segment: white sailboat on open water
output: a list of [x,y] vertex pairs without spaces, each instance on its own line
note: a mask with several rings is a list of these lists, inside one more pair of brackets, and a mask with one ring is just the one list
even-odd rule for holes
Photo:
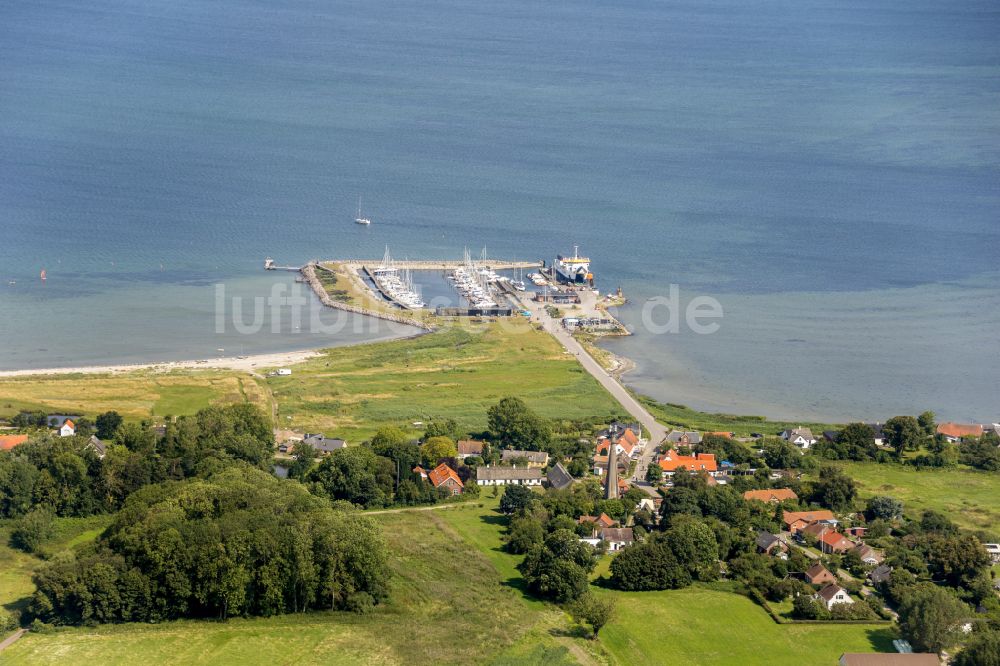
[[362,216],[361,201],[361,197],[359,194],[358,203],[358,207],[357,216],[354,221],[357,224],[366,226],[371,224],[371,219]]

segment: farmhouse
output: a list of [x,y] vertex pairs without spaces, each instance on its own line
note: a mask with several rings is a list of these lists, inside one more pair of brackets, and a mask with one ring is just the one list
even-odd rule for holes
[[435,469],[428,473],[428,479],[435,488],[447,488],[452,496],[463,494],[464,485],[456,472],[445,463],[441,463]]
[[107,447],[107,443],[99,439],[96,435],[92,435],[84,447],[84,450],[91,450],[101,459],[105,458]]
[[796,493],[789,488],[776,489],[752,490],[743,493],[743,498],[748,501],[760,501],[775,504],[787,501],[797,501],[798,497]]
[[426,480],[428,479],[428,473],[425,469],[418,465],[411,469],[413,473],[419,475],[421,479]]
[[528,467],[544,468],[548,463],[549,456],[547,452],[506,449],[501,452],[501,461],[506,464],[512,464],[521,459],[525,460]]
[[807,583],[814,585],[831,584],[836,582],[836,577],[820,563],[815,563],[805,572],[804,576]]
[[476,469],[477,485],[516,485],[541,486],[543,477],[541,471],[537,468],[527,468],[500,466],[481,466]]
[[459,440],[456,445],[457,447],[457,457],[462,460],[464,460],[471,456],[482,456],[484,451],[485,442],[476,440]]
[[826,606],[827,610],[831,610],[836,604],[850,604],[855,603],[844,589],[835,584],[830,584],[819,591],[814,597]]

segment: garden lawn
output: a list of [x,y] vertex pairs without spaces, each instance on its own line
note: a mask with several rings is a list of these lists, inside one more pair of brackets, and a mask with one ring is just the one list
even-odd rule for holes
[[715,587],[696,585],[682,590],[636,593],[601,591],[600,594],[613,594],[618,600],[615,618],[602,631],[600,640],[620,664],[726,664],[755,665],[786,664],[826,666],[835,664],[843,652],[892,651],[891,640],[897,636],[889,626],[836,624],[814,625],[777,625],[762,609],[747,598]]
[[79,414],[94,418],[97,414],[114,409],[127,418],[136,419],[168,415],[177,416],[191,414],[210,405],[249,401],[268,410],[267,398],[263,388],[253,377],[230,371],[181,370],[168,373],[141,371],[104,375],[40,375],[0,378],[0,416],[11,416],[23,410]]
[[600,418],[606,420],[625,414],[618,404],[549,334],[533,329],[527,321],[511,320],[502,323],[454,326],[416,338],[326,350],[322,356],[295,366],[293,375],[268,379],[278,405],[280,425],[344,438],[353,443],[368,437],[381,425],[395,424],[415,435],[423,431],[412,422],[454,418],[466,432],[482,432],[487,426],[486,410],[505,396],[518,396],[543,417],[564,420]]
[[1000,474],[965,468],[929,468],[921,470],[907,465],[846,462],[838,463],[858,484],[860,497],[865,498],[877,495],[888,495],[904,501],[904,512],[913,517],[919,517],[920,512],[930,509],[942,512],[960,526],[971,529],[981,529],[1000,535]]

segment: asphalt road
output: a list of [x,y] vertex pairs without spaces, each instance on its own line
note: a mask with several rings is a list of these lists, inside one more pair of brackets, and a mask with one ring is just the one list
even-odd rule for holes
[[520,298],[521,305],[533,313],[532,319],[541,323],[545,330],[558,340],[567,351],[575,355],[580,363],[622,406],[625,410],[649,432],[650,438],[637,464],[632,480],[633,484],[641,487],[653,496],[659,497],[659,493],[645,482],[646,469],[652,461],[656,448],[666,437],[668,430],[651,415],[614,376],[607,372],[559,322],[550,317],[542,304]]

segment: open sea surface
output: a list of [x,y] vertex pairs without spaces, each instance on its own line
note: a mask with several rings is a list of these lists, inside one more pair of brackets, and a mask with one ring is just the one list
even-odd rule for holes
[[[459,258],[465,246],[500,258],[548,259],[577,245],[590,256],[602,291],[622,286],[632,302],[619,313],[637,335],[607,345],[639,363],[628,382],[653,397],[701,408],[796,418],[879,418],[934,409],[942,419],[1000,420],[1000,6],[993,0],[842,1],[776,0],[477,2],[451,0],[373,1],[7,0],[0,4],[0,369],[196,358],[351,343],[393,334],[363,322],[318,331],[267,310],[259,334],[217,327],[217,288],[250,303],[293,277],[261,271],[265,255],[289,265],[315,258],[380,257],[388,244],[397,258]],[[653,334],[642,325],[646,299],[664,295],[677,284],[682,305],[701,295],[717,298],[726,313],[716,334]],[[359,193],[372,227],[353,225]]]

